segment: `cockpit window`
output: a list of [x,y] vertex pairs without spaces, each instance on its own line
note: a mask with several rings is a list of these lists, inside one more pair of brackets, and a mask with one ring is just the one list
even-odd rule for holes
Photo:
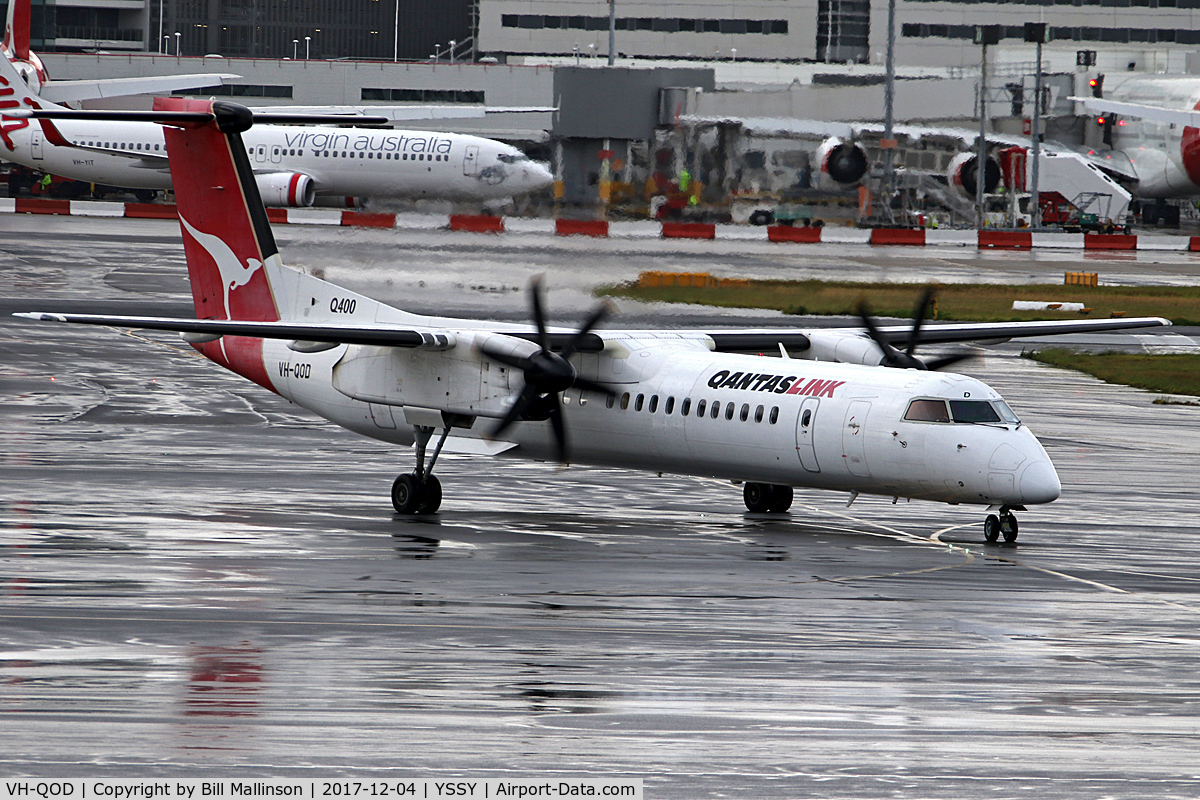
[[954,423],[1001,423],[1001,418],[990,402],[979,400],[949,400]]
[[911,401],[903,419],[910,421],[920,421],[944,423],[950,422],[950,417],[944,400],[936,399],[916,399]]
[[501,163],[512,164],[530,160],[528,156],[524,154],[519,153],[515,154],[498,154],[497,158]]
[[992,404],[999,414],[1001,418],[1005,423],[1019,425],[1021,422],[1004,400],[995,400]]

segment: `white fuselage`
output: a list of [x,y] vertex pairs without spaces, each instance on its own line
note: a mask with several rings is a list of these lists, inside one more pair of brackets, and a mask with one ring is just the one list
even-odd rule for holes
[[[553,178],[544,166],[527,158],[518,149],[490,139],[460,134],[384,129],[257,125],[242,135],[256,173],[298,173],[311,177],[318,195],[390,198],[436,198],[485,201],[524,194],[549,185]],[[8,133],[14,148],[0,147],[0,158],[46,172],[81,181],[138,189],[170,189],[171,183],[161,125],[145,122],[58,120],[54,125],[66,140],[77,147],[54,145],[36,121]],[[125,155],[113,155],[84,147],[118,150]]]
[[[1059,495],[1059,481],[1044,449],[1025,425],[905,421],[903,417],[913,398],[1000,400],[999,395],[981,382],[961,375],[710,352],[698,343],[661,334],[656,339],[614,338],[606,331],[606,351],[572,356],[580,375],[608,384],[618,393],[610,404],[605,396],[572,388],[563,396],[572,462],[958,503],[1014,505],[1050,502]],[[406,420],[406,406],[450,408],[465,415],[478,410],[497,417],[521,388],[523,377],[478,359],[470,339],[488,335],[456,330],[457,347],[440,353],[417,349],[340,346],[322,353],[300,354],[279,340],[264,342],[265,369],[280,394],[339,425],[371,437],[403,445],[413,443],[413,428]],[[550,460],[555,452],[548,421],[526,421],[507,430],[503,439],[518,445],[509,455]],[[455,437],[480,439],[495,423],[484,415],[469,429],[452,429]],[[734,379],[737,384],[712,389]]]

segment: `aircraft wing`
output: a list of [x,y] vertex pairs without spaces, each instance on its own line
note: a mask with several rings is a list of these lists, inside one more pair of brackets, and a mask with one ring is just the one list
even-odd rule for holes
[[[1062,320],[986,323],[927,323],[920,331],[920,343],[986,342],[995,343],[1021,338],[1170,326],[1170,320],[1154,317],[1094,320]],[[810,347],[810,336],[825,334],[866,334],[863,328],[830,327],[822,328],[749,329],[734,331],[671,331],[683,337],[696,337],[712,343],[709,348],[717,352],[774,353],[782,343],[787,349],[802,352]],[[891,344],[905,344],[911,329],[909,325],[879,327],[880,334]],[[621,332],[636,337],[639,333],[662,335],[661,331]],[[598,331],[600,337],[610,331]]]
[[49,81],[41,87],[39,94],[42,99],[59,104],[88,100],[144,94],[168,94],[177,90],[207,87],[219,85],[227,80],[238,79],[241,75],[215,73],[134,78],[123,78],[88,80]]
[[1200,111],[1183,109],[1174,109],[1137,103],[1119,102],[1097,98],[1073,96],[1067,99],[1081,103],[1088,112],[1095,114],[1110,114],[1184,126],[1200,128]]

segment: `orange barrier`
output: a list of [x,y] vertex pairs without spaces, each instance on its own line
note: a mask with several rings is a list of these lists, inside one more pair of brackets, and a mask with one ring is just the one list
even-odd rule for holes
[[369,213],[353,211],[342,211],[341,226],[391,228],[395,226],[395,214]]
[[451,214],[449,224],[450,230],[484,233],[501,233],[505,230],[503,219],[497,216],[482,215]]
[[266,211],[268,219],[271,223],[281,224],[285,224],[289,222],[288,215],[288,210],[285,208],[267,208]]
[[981,230],[978,234],[978,249],[1016,249],[1027,250],[1032,249],[1032,233],[1027,231],[1005,231]]
[[908,245],[923,246],[925,242],[925,229],[904,229],[876,228],[871,231],[870,245]]
[[768,227],[768,240],[772,242],[784,242],[817,243],[821,242],[821,227],[809,226],[795,227],[797,226],[776,225]]
[[15,198],[15,212],[22,213],[56,215],[70,215],[70,201],[38,198]]
[[124,216],[128,218],[169,219],[178,219],[178,214],[176,206],[171,204],[126,203]]
[[710,273],[691,273],[648,271],[639,274],[637,285],[643,287],[677,286],[694,287],[705,287],[718,285],[718,280],[712,277]]
[[1065,272],[1064,281],[1064,285],[1077,285],[1094,287],[1098,287],[1098,273],[1082,272]]
[[1193,236],[1195,237],[1190,237],[1190,241],[1188,251],[1200,251],[1200,236]]
[[577,220],[560,218],[555,220],[556,228],[556,234],[560,236],[577,235],[600,237],[607,237],[609,233],[609,223],[605,220]]
[[662,238],[709,239],[715,239],[715,224],[708,223],[662,222]]
[[1089,233],[1084,235],[1084,248],[1100,250],[1136,250],[1137,240],[1137,235],[1111,234],[1093,234]]

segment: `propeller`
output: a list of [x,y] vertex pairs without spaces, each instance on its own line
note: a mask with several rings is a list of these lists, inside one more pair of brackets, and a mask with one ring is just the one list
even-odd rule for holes
[[583,324],[564,345],[560,354],[550,350],[541,295],[541,276],[535,276],[530,282],[530,306],[536,329],[538,351],[528,356],[518,356],[484,345],[480,347],[481,354],[490,360],[521,371],[524,378],[524,386],[504,416],[489,434],[496,439],[517,420],[550,420],[554,432],[559,462],[567,463],[568,443],[560,396],[563,391],[576,387],[614,397],[615,392],[608,387],[580,376],[569,360],[594,327],[614,309],[611,302],[606,301],[593,310]]
[[924,361],[914,355],[920,340],[920,333],[928,314],[929,308],[935,297],[935,290],[926,286],[913,313],[913,324],[909,331],[904,350],[900,350],[887,341],[879,330],[871,316],[869,307],[865,300],[860,300],[855,309],[870,337],[883,352],[884,356],[880,366],[936,371],[941,370],[967,359],[974,358],[975,354],[968,352],[962,352]]

